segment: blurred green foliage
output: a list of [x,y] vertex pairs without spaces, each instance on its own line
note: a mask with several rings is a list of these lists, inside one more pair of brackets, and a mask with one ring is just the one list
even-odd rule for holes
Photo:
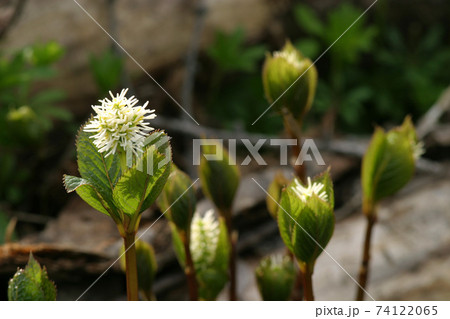
[[57,106],[64,97],[64,92],[58,89],[48,88],[41,88],[45,81],[53,78],[57,74],[54,65],[64,54],[63,48],[55,42],[51,42],[44,44],[36,44],[28,46],[11,54],[0,53],[0,155],[0,202],[4,201],[11,205],[19,204],[26,196],[25,186],[31,177],[32,165],[22,163],[21,158],[27,158],[29,162],[34,155],[29,153],[36,153],[39,147],[42,147],[46,136],[53,127],[53,120],[69,121],[72,117],[70,112]]
[[241,27],[229,33],[217,31],[213,44],[207,49],[207,54],[213,65],[212,78],[208,84],[208,90],[206,104],[208,108],[208,112],[224,126],[230,128],[238,126],[250,131],[259,131],[277,133],[282,127],[281,121],[273,121],[273,114],[264,117],[253,126],[251,125],[254,121],[268,106],[265,100],[260,74],[261,65],[267,49],[264,45],[245,45],[245,32]]
[[[371,9],[367,14],[362,15],[364,9],[349,3],[344,3],[324,12],[320,12],[305,4],[297,4],[292,11],[293,24],[286,23],[286,34],[303,54],[314,61],[328,48],[333,45],[317,62],[319,80],[315,101],[305,124],[320,123],[326,113],[333,109],[337,112],[336,121],[338,129],[345,132],[368,133],[372,131],[373,123],[383,124],[400,122],[407,113],[416,119],[429,109],[450,82],[450,74],[446,68],[450,63],[450,48],[444,22],[437,19],[431,27],[422,21],[400,22],[381,12],[383,7]],[[246,44],[244,30],[238,29],[231,33],[217,32],[215,40],[206,53],[213,64],[212,75],[208,77],[209,97],[206,101],[209,113],[224,127],[239,126],[248,130],[269,133],[278,133],[282,128],[281,120],[272,112],[267,112],[255,125],[251,125],[269,105],[264,101],[260,77],[261,65],[266,47],[256,44]],[[410,30],[422,30],[417,34]]]
[[[333,45],[318,64],[319,72],[319,83],[315,103],[312,109],[316,119],[321,117],[332,107],[336,108],[341,130],[355,132],[370,132],[373,123],[400,122],[407,113],[417,118],[429,109],[443,90],[450,82],[450,75],[445,69],[444,65],[450,65],[450,47],[445,43],[443,26],[438,24],[430,28],[412,45],[408,45],[408,34],[401,31],[394,21],[389,21],[382,16],[373,23],[368,21],[370,14],[361,16],[364,10],[344,3],[328,13],[324,20],[310,7],[300,4],[295,6],[295,20],[302,31],[308,35],[295,42],[297,46],[305,54],[315,59],[329,47]],[[343,32],[350,27],[348,31],[340,37]]]
[[35,86],[42,81],[50,79],[56,75],[56,70],[51,66],[60,59],[64,52],[62,48],[55,41],[45,44],[36,44],[25,48],[14,53],[10,56],[0,54],[0,105],[0,126],[5,127],[0,132],[0,146],[10,146],[15,147],[19,145],[28,146],[41,142],[45,135],[52,127],[52,120],[55,119],[67,121],[71,119],[71,113],[54,105],[64,99],[64,94],[61,90],[49,88],[37,91]]
[[107,96],[109,91],[112,91],[118,88],[120,81],[124,65],[123,59],[115,53],[112,49],[109,49],[104,51],[104,52],[97,56],[92,54],[89,59],[91,72],[99,92],[99,96]]

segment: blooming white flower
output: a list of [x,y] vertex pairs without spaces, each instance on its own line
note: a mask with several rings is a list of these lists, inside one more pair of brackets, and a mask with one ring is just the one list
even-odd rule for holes
[[306,203],[307,199],[313,195],[314,194],[315,194],[321,199],[325,201],[329,200],[328,199],[328,196],[324,190],[323,191],[324,185],[321,183],[316,182],[312,183],[310,177],[308,177],[307,182],[308,180],[308,184],[306,188],[296,179],[294,179],[295,183],[295,187],[293,187],[294,192],[295,192],[300,199],[305,203]]
[[217,247],[220,230],[218,220],[214,216],[214,212],[212,208],[206,212],[203,217],[198,212],[194,214],[191,227],[190,250],[191,248],[192,257],[195,263],[201,263],[207,265],[211,264],[214,259]]
[[106,157],[115,153],[118,147],[124,150],[130,149],[136,155],[143,152],[144,139],[147,134],[154,129],[144,121],[156,118],[155,110],[146,109],[148,102],[141,106],[136,106],[138,100],[133,96],[128,99],[125,95],[129,89],[123,89],[120,94],[114,96],[110,91],[111,100],[107,98],[98,101],[102,104],[92,106],[96,114],[93,119],[84,127],[84,131],[96,133],[90,137],[94,139],[94,144],[100,153],[107,152]]

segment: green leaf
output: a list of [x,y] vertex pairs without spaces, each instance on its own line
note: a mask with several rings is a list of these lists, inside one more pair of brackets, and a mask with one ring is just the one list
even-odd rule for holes
[[33,257],[31,253],[30,255],[28,263],[25,269],[19,269],[9,283],[8,288],[8,301],[56,301],[56,288],[53,282],[49,280],[46,269],[41,267],[37,261]]
[[[230,162],[230,157],[228,153],[219,142],[215,141],[214,144],[202,144],[202,154],[199,169],[199,175],[204,193],[215,205],[221,214],[231,214],[231,211],[234,198],[239,185],[240,175],[237,165]],[[204,155],[208,155],[212,156],[217,155],[214,159],[207,160]]]
[[76,145],[77,146],[78,168],[82,178],[88,181],[96,190],[101,196],[111,210],[111,214],[117,219],[122,220],[122,216],[120,211],[116,205],[113,196],[113,189],[117,182],[121,172],[119,159],[117,154],[115,154],[105,157],[104,153],[100,153],[97,148],[93,143],[91,136],[95,134],[83,131],[83,126],[79,132]]
[[303,202],[294,191],[295,184],[292,182],[287,189],[283,191],[281,198],[281,207],[278,213],[278,222],[281,236],[286,245],[295,256],[299,262],[305,263],[309,265],[314,265],[316,259],[322,252],[330,240],[334,230],[334,216],[333,207],[334,201],[331,180],[326,172],[314,180],[314,182],[319,182],[324,184],[328,199],[327,201],[322,200],[315,194],[307,198],[306,202]]
[[294,13],[297,23],[307,32],[311,34],[319,37],[323,36],[325,29],[323,24],[318,17],[314,10],[307,6],[303,4],[297,4],[294,9]]
[[107,202],[102,198],[101,194],[97,191],[93,185],[92,185],[86,180],[82,178],[68,175],[64,175],[63,179],[66,190],[68,193],[76,191],[79,196],[87,203],[92,207],[97,210],[109,216],[113,216],[111,207],[109,207]]
[[187,233],[189,230],[192,218],[196,208],[196,199],[195,190],[192,186],[192,181],[189,176],[180,170],[174,165],[172,163],[172,170],[165,186],[157,201],[158,204],[162,212],[165,212],[165,216],[176,225],[178,229]]
[[124,63],[122,58],[116,54],[111,50],[107,50],[97,57],[93,55],[90,56],[90,67],[95,81],[98,87],[100,95],[106,95],[108,91],[115,89],[119,85]]
[[415,165],[414,151],[417,140],[413,126],[409,117],[407,117],[402,126],[385,133],[381,128],[377,128],[367,151],[363,159],[362,172],[362,185],[364,197],[366,204],[373,205],[383,198],[393,195],[398,191],[410,180],[414,173]]
[[175,225],[171,222],[169,222],[170,228],[171,228],[172,240],[174,251],[178,261],[180,265],[184,270],[185,267],[185,262],[186,258],[183,241],[182,240]]
[[[297,223],[303,227],[295,227],[292,234],[293,248],[293,252],[297,259],[302,262],[309,265],[313,265],[320,254],[321,254],[331,238],[334,230],[334,224],[335,220],[333,210],[320,199],[316,196],[312,196],[305,207],[302,210],[295,213]],[[291,193],[291,197],[296,195]]]
[[163,190],[169,176],[172,158],[170,145],[166,134],[162,132],[157,131],[150,134],[149,138],[150,142],[144,149],[143,155],[137,158],[136,162],[131,168],[124,172],[115,185],[113,192],[114,200],[125,214],[132,216],[132,215],[141,213],[152,205]]
[[255,70],[257,66],[257,62],[264,57],[265,47],[263,46],[254,46],[247,49],[244,44],[245,40],[245,34],[243,28],[236,28],[232,33],[226,33],[219,31],[217,32],[212,46],[207,49],[207,53],[212,60],[217,64],[221,72],[231,72],[236,71],[251,72]]
[[226,272],[228,268],[229,259],[230,253],[230,244],[228,238],[228,233],[227,229],[226,224],[223,218],[219,218],[219,236],[216,249],[215,256],[213,260],[213,264],[212,267],[216,269],[220,269]]

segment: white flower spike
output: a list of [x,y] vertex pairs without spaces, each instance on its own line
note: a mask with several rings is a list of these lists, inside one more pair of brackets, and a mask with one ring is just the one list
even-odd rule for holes
[[144,120],[150,120],[155,118],[154,110],[145,109],[149,102],[147,102],[142,106],[135,106],[139,101],[133,96],[127,99],[126,94],[129,89],[123,89],[120,94],[114,96],[110,91],[111,100],[107,98],[98,101],[102,104],[93,106],[92,107],[96,114],[93,119],[85,127],[83,131],[97,133],[90,137],[94,139],[94,144],[100,153],[107,152],[106,157],[116,153],[118,146],[124,150],[131,149],[135,156],[143,152],[144,140],[145,136],[154,129],[147,124]]
[[214,216],[214,211],[212,209],[207,211],[202,218],[198,212],[194,214],[191,227],[191,239],[190,246],[194,262],[202,261],[207,265],[211,263],[214,259],[217,247],[219,234],[220,232],[218,220]]
[[325,201],[329,200],[328,199],[328,196],[324,190],[323,191],[324,186],[322,183],[318,183],[316,182],[312,183],[310,177],[308,177],[308,185],[309,186],[305,187],[296,179],[294,180],[296,185],[293,188],[294,191],[301,200],[305,203],[306,203],[307,199],[313,195],[314,194],[315,194],[321,199]]

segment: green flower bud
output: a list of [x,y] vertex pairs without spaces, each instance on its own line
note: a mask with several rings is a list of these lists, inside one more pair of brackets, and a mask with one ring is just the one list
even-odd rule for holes
[[422,144],[418,142],[414,127],[411,121],[410,117],[406,117],[402,125],[386,132],[381,128],[376,128],[369,146],[363,159],[362,168],[362,185],[364,198],[363,203],[365,212],[369,214],[372,210],[367,208],[372,207],[380,200],[397,192],[412,178],[415,168],[415,161],[423,152]]
[[[228,265],[230,248],[227,236],[227,229],[223,219],[217,220],[213,210],[209,210],[202,217],[199,213],[195,213],[191,226],[190,247],[196,273],[196,279],[198,284],[200,300],[215,300],[220,292],[224,287],[228,280]],[[185,253],[182,240],[178,231],[171,225],[174,248],[177,258],[181,266],[185,267]]]
[[[157,271],[157,265],[154,250],[152,246],[145,242],[138,239],[135,243],[136,254],[136,258],[138,277],[138,283],[139,289],[144,296],[146,300],[155,300],[152,289],[154,281],[155,276]],[[121,267],[124,273],[126,270],[126,265],[124,252],[124,248],[122,245],[121,252]]]
[[49,280],[45,265],[42,269],[40,265],[34,258],[32,254],[30,253],[29,261],[25,269],[18,269],[13,278],[10,280],[8,288],[8,301],[56,301],[56,288],[53,282]]
[[285,256],[284,257],[278,256],[272,256],[263,258],[255,271],[256,278],[259,291],[264,301],[285,301],[289,300],[296,278],[296,270],[292,261],[289,257]]
[[[231,217],[231,211],[234,198],[239,185],[240,178],[240,174],[236,164],[232,163],[230,156],[220,143],[216,143],[215,145],[202,145],[202,154],[199,169],[199,175],[203,190],[205,194],[215,205],[218,209],[220,214],[223,214],[225,218]],[[217,158],[209,160],[203,155],[217,155]]]
[[285,45],[282,50],[267,55],[263,68],[263,82],[266,98],[271,103],[276,102],[273,107],[280,113],[282,108],[286,108],[296,119],[301,119],[307,113],[311,106],[314,98],[317,84],[317,71],[311,60],[305,57],[288,41]]
[[268,190],[268,194],[269,194],[266,198],[266,205],[268,210],[271,215],[276,221],[277,215],[279,208],[278,203],[281,197],[282,189],[286,187],[289,183],[289,180],[284,176],[282,172],[277,172],[272,182],[269,186]]
[[333,233],[335,220],[334,215],[334,199],[332,182],[328,170],[312,181],[308,177],[308,185],[303,185],[296,179],[283,191],[280,203],[281,207],[278,213],[278,223],[281,236],[285,244],[298,260],[300,267],[309,266],[311,271],[316,260],[328,243]]
[[158,206],[160,207],[161,211],[166,212],[165,215],[172,223],[174,223],[178,230],[183,231],[187,233],[190,227],[191,221],[196,208],[196,201],[195,190],[192,186],[192,181],[187,174],[186,174],[173,165],[167,182],[160,196],[157,201]]

